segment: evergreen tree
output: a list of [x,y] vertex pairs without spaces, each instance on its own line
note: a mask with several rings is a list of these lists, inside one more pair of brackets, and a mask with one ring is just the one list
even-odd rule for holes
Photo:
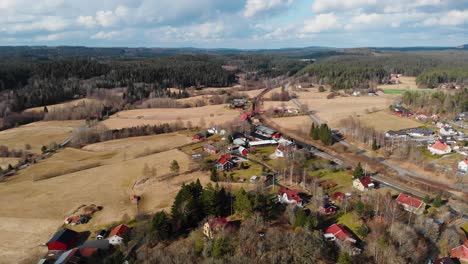
[[212,257],[217,258],[221,258],[227,252],[228,246],[226,239],[224,237],[220,237],[214,241],[212,251]]
[[354,168],[353,175],[353,179],[357,179],[365,176],[363,175],[365,174],[361,164],[360,161],[355,169]]
[[47,106],[44,106],[43,112],[46,113],[48,113],[48,109]]
[[430,202],[430,196],[429,195],[425,195],[424,199],[423,200],[424,203],[429,204]]
[[253,212],[253,207],[251,202],[246,192],[242,187],[240,190],[236,192],[234,204],[234,208],[235,212],[241,216],[245,217],[249,217]]
[[368,227],[364,224],[362,224],[357,230],[357,234],[360,236],[366,238],[369,232],[369,231]]
[[180,167],[177,161],[175,160],[173,160],[170,165],[170,169],[172,173],[178,173],[180,169]]
[[441,194],[440,196],[440,194],[437,194],[434,199],[433,201],[433,205],[435,208],[439,208],[442,204]]
[[207,183],[206,189],[205,187],[202,192],[201,199],[203,207],[204,214],[206,215],[217,216],[218,214],[217,210],[218,208],[218,199],[217,192],[213,187],[211,183]]
[[306,225],[307,221],[307,217],[305,211],[301,209],[299,209],[296,214],[296,218],[295,220],[294,227],[304,227]]
[[376,151],[377,150],[381,147],[379,146],[378,145],[375,138],[374,138],[372,142],[372,150]]
[[155,214],[152,221],[152,238],[156,240],[157,241],[163,241],[169,239],[172,235],[172,227],[169,221],[169,217],[165,211],[162,211]]
[[218,180],[218,173],[215,167],[214,166],[211,170],[210,175],[210,180],[214,182],[217,182]]

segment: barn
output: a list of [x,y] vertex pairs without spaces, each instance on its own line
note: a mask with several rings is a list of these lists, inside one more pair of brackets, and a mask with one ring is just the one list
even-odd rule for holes
[[46,244],[48,248],[48,250],[62,250],[60,251],[68,250],[74,247],[76,243],[79,239],[80,237],[79,233],[69,229],[65,228],[56,233]]

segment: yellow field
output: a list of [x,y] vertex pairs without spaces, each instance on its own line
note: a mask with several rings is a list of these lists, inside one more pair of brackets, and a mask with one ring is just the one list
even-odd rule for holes
[[119,129],[127,127],[132,127],[146,125],[156,125],[166,123],[182,122],[185,126],[187,122],[191,122],[195,126],[205,123],[204,126],[207,127],[213,125],[220,125],[226,122],[235,120],[241,115],[238,111],[229,109],[226,105],[213,105],[194,108],[169,108],[143,109],[131,110],[119,112],[101,123],[109,129]]
[[[72,107],[80,104],[83,103],[98,102],[98,100],[94,99],[86,98],[82,98],[84,99],[78,99],[62,103],[58,104],[51,105],[47,105],[47,108],[49,112],[50,112],[59,108],[70,107]],[[40,106],[40,107],[29,108],[24,110],[24,112],[42,112],[44,108],[44,106]]]
[[40,153],[42,146],[53,142],[60,143],[70,136],[75,129],[85,124],[83,120],[75,120],[73,121],[44,121],[36,122],[21,126],[16,128],[0,131],[0,144],[8,147],[11,149],[25,149],[25,144],[30,144],[34,153]]
[[[199,173],[178,176],[172,179],[160,182],[153,178],[131,190],[135,182],[146,177],[143,173],[143,168],[145,164],[156,169],[158,177],[169,173],[169,165],[172,160],[178,160],[182,172],[189,168],[190,157],[176,149],[164,152],[130,160],[114,162],[104,165],[35,182],[31,181],[31,175],[36,170],[44,169],[48,165],[57,167],[60,162],[53,157],[19,172],[7,182],[0,184],[0,195],[6,199],[0,199],[0,231],[2,239],[0,239],[0,259],[6,263],[18,263],[20,259],[25,263],[31,263],[30,256],[36,257],[46,252],[46,248],[37,246],[46,242],[59,227],[65,217],[82,204],[94,204],[103,206],[103,210],[95,214],[90,223],[82,227],[88,230],[94,230],[100,226],[120,221],[124,218],[133,218],[137,213],[137,207],[129,201],[129,195],[134,194],[142,195],[142,202],[139,208],[140,212],[148,213],[169,207],[182,182],[189,182],[199,178],[205,183],[209,180],[206,175]],[[78,162],[102,158],[102,153],[92,153],[88,151],[72,150],[73,154],[63,155],[64,164],[72,162],[74,156]]]
[[107,151],[118,151],[121,158],[133,158],[140,155],[145,154],[145,152],[158,152],[181,146],[189,143],[193,140],[190,136],[180,133],[169,133],[171,134],[166,134],[120,139],[102,142],[85,146],[83,150],[96,152]]
[[306,131],[310,131],[311,125],[312,125],[312,121],[309,116],[303,115],[301,116],[286,117],[276,118],[272,118],[272,121],[279,125],[281,127],[291,130],[304,132]]
[[396,130],[419,127],[424,125],[413,118],[399,117],[392,114],[386,111],[380,111],[375,113],[359,115],[358,118],[365,126],[372,127],[376,129],[381,131]]

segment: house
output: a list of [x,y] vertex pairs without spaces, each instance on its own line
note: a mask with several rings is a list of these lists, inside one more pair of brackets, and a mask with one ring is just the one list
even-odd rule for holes
[[468,172],[468,159],[466,159],[464,160],[459,162],[458,165],[458,170],[462,172]]
[[246,146],[248,143],[247,139],[243,138],[237,138],[233,140],[233,144],[234,144],[238,146]]
[[205,146],[204,144],[203,150],[208,153],[213,154],[217,154],[219,151],[216,147],[210,144],[206,144]]
[[385,136],[388,138],[404,138],[402,139],[408,138],[408,134],[407,134],[406,130],[399,130],[393,131],[395,130],[390,130],[386,132]]
[[430,136],[434,135],[436,133],[431,129],[418,128],[415,128],[407,130],[407,134],[413,137],[417,137]]
[[346,199],[346,194],[341,192],[335,192],[333,195],[333,199],[336,201],[338,201]]
[[91,240],[87,241],[80,246],[78,248],[80,252],[81,256],[85,257],[87,258],[91,256],[95,253],[99,251],[101,252],[105,252],[109,251],[110,247],[110,245],[109,240],[103,239],[99,240]]
[[[261,125],[260,125],[255,128],[255,134],[258,135],[266,137],[268,139],[277,139],[281,138],[281,134],[278,132],[265,126]],[[261,137],[260,139],[262,139]]]
[[133,195],[130,196],[130,200],[132,203],[136,204],[141,200],[141,196],[133,194]]
[[56,233],[46,244],[48,248],[49,251],[54,250],[58,250],[63,251],[68,250],[74,247],[74,245],[78,242],[80,238],[80,234],[78,232],[65,228]]
[[329,241],[334,241],[338,240],[344,242],[349,242],[353,244],[357,242],[349,232],[341,225],[337,224],[334,224],[329,227],[325,230],[324,237]]
[[275,155],[278,157],[285,157],[285,153],[286,147],[282,145],[278,145],[278,146],[275,151]]
[[410,195],[408,194],[402,193],[397,197],[396,201],[401,205],[402,205],[405,210],[419,215],[423,213],[425,208],[425,203],[421,200]]
[[203,234],[207,237],[211,239],[213,239],[216,234],[222,230],[228,225],[228,221],[226,217],[217,217],[215,218],[210,219],[204,224],[203,229]]
[[458,134],[458,132],[452,128],[448,127],[442,127],[441,129],[440,127],[439,133],[440,135],[445,136],[453,136]]
[[232,156],[229,154],[224,154],[219,157],[216,164],[216,168],[219,170],[227,171],[232,169],[235,165],[235,164],[232,160]]
[[436,142],[435,144],[431,145],[428,146],[428,150],[434,155],[442,155],[450,153],[452,150],[450,146],[444,143],[440,142]]
[[327,215],[335,213],[338,209],[338,207],[330,203],[326,203],[325,205],[321,206],[320,210],[322,214],[327,214]]
[[270,145],[274,145],[279,143],[275,140],[258,140],[256,141],[250,141],[249,144],[250,147],[255,146]]
[[101,240],[105,238],[108,232],[106,231],[108,230],[102,229],[98,231],[96,235],[96,239],[99,240]]
[[203,132],[199,133],[198,133],[193,136],[193,140],[202,141],[206,139],[207,138],[207,134]]
[[396,106],[395,105],[394,110],[395,115],[409,117],[413,116],[413,114],[407,109],[401,106]]
[[362,192],[366,191],[375,187],[374,184],[369,176],[364,177],[358,178],[353,181],[353,187],[361,191]]
[[131,228],[126,225],[122,224],[113,229],[109,235],[109,237],[108,239],[110,244],[115,245],[119,245],[123,243],[126,236],[129,233],[130,229]]
[[247,156],[249,152],[248,149],[244,148],[246,147],[240,146],[239,146],[238,150],[240,155],[245,156]]
[[468,240],[466,240],[463,245],[461,245],[452,249],[451,250],[450,255],[452,258],[456,258],[460,260],[461,261],[468,261]]
[[226,131],[223,129],[221,129],[214,127],[207,129],[207,132],[212,135],[218,134],[223,135],[225,135]]
[[300,193],[296,190],[290,190],[283,187],[279,189],[278,194],[278,199],[280,203],[290,204],[294,204],[300,207],[302,207],[302,198],[297,194]]

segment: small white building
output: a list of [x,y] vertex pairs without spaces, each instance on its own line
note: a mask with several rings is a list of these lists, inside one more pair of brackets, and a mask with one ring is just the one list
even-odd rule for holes
[[455,130],[451,128],[447,127],[442,127],[441,129],[440,127],[439,133],[440,135],[445,136],[453,136],[458,134],[459,133]]
[[459,162],[458,165],[458,170],[462,172],[468,172],[468,159],[466,159],[464,160]]
[[296,190],[290,190],[282,187],[278,192],[278,201],[283,204],[294,204],[300,207],[304,206],[303,205],[302,203],[302,199],[299,195],[299,192]]
[[450,153],[452,150],[450,146],[444,143],[440,142],[436,142],[435,144],[431,145],[428,146],[428,150],[434,155],[442,155]]

